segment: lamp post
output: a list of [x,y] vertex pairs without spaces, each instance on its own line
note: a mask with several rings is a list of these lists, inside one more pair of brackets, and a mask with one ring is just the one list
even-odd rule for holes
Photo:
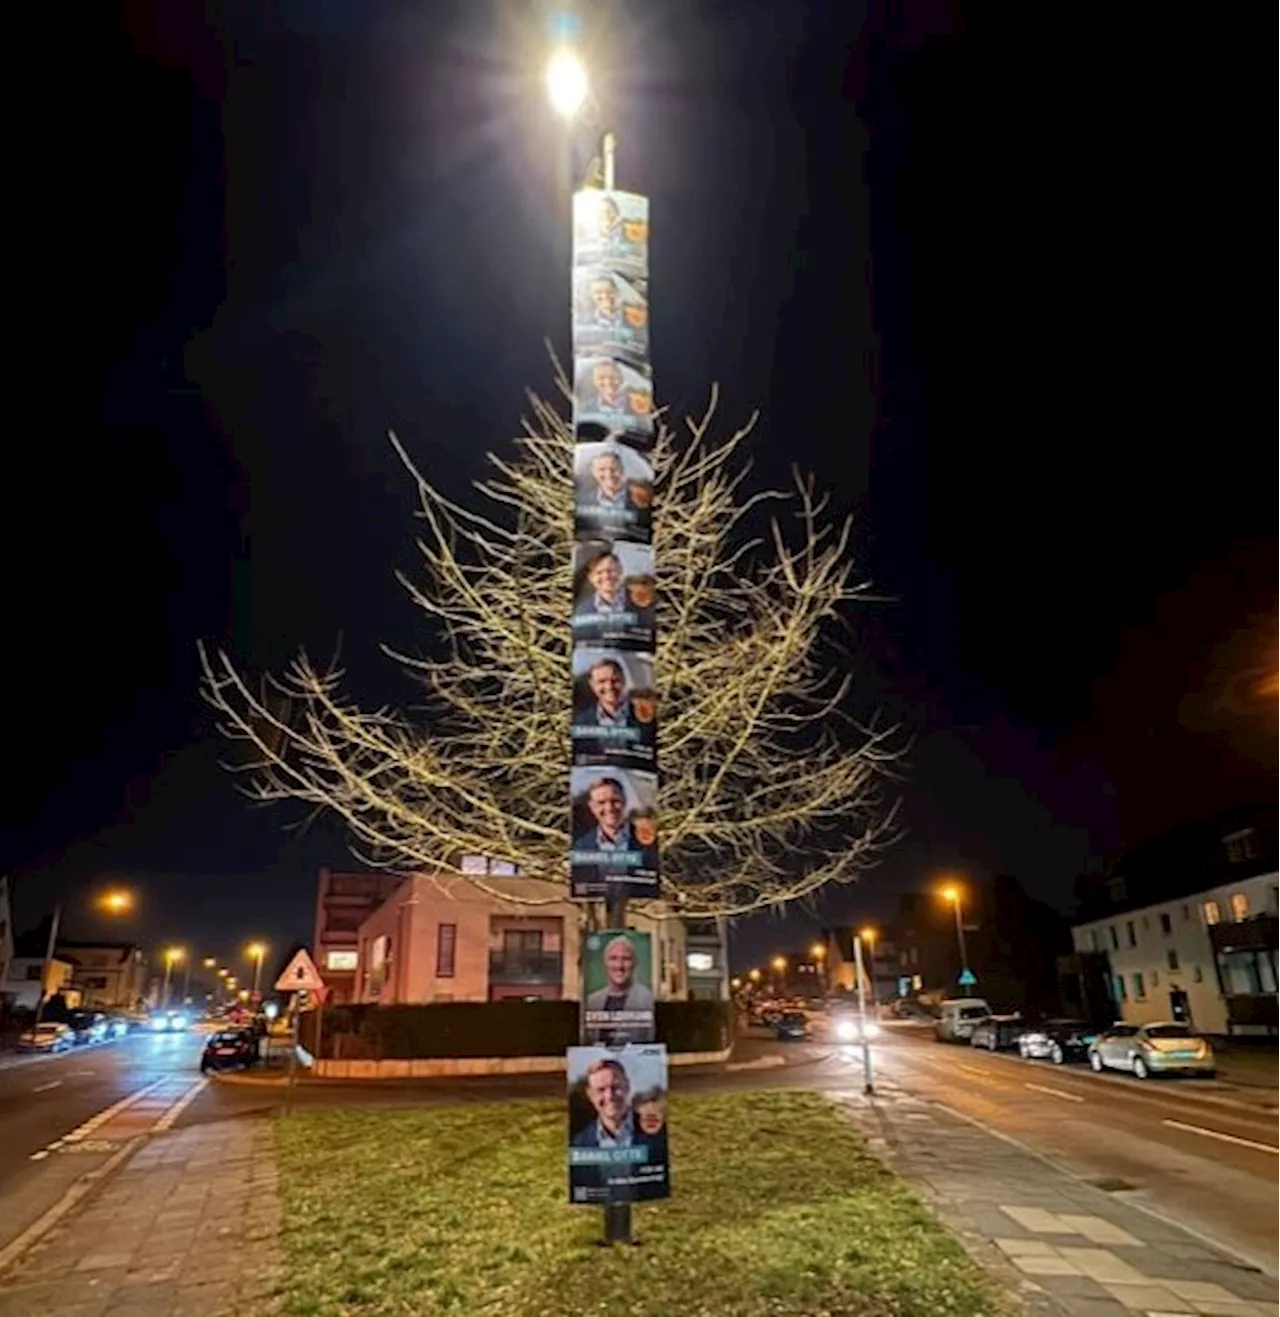
[[866,1015],[865,979],[863,961],[863,935],[859,933],[854,936],[855,968],[858,998],[859,1030],[863,1051],[864,1093],[871,1096],[874,1092],[873,1074]]
[[250,944],[246,949],[246,956],[254,961],[254,973],[252,993],[252,999],[255,1003],[260,1000],[260,984],[264,958],[267,948],[265,943],[259,941]]
[[866,926],[859,931],[858,935],[866,947],[869,966],[868,973],[873,1015],[878,1011],[878,1005],[875,978],[875,946],[878,934],[876,929],[871,926]]
[[825,996],[827,992],[827,985],[825,961],[827,949],[824,943],[815,942],[811,948],[810,953],[816,965],[821,992]]
[[957,940],[961,966],[961,975],[969,969],[963,925],[962,906],[962,891],[957,885],[951,884],[942,890],[942,897],[953,905]]
[[174,965],[182,962],[185,958],[185,951],[179,947],[170,947],[163,952],[164,968],[164,974],[161,998],[161,1007],[165,1010],[169,1005],[169,1000],[172,970]]
[[33,1037],[40,1024],[47,997],[52,995],[49,990],[57,938],[61,919],[62,907],[60,902],[54,907],[41,975],[40,992],[32,1027]]
[[779,955],[773,958],[771,965],[775,975],[775,994],[780,993],[785,987],[785,975],[787,967],[787,957]]

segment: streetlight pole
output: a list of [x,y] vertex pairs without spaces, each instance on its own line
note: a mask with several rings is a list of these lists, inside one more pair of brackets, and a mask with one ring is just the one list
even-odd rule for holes
[[256,942],[247,947],[247,952],[254,962],[254,975],[252,993],[252,999],[255,1005],[260,999],[260,988],[261,976],[266,948],[265,944],[261,942]]
[[49,991],[53,963],[63,907],[59,901],[55,906],[51,921],[48,941],[42,967],[40,991],[32,1028],[33,1035],[40,1024],[47,997],[52,995]]
[[877,991],[875,978],[876,966],[876,930],[869,926],[860,930],[859,935],[866,944],[869,967],[869,981],[873,1015],[877,1013],[878,1009]]
[[873,1070],[867,1028],[865,982],[862,949],[862,934],[856,934],[854,938],[855,970],[857,980],[859,1028],[863,1051],[864,1093],[868,1095],[874,1095]]
[[962,973],[969,968],[963,924],[962,909],[962,898],[960,892],[956,889],[952,898],[954,910],[956,930],[961,964]]

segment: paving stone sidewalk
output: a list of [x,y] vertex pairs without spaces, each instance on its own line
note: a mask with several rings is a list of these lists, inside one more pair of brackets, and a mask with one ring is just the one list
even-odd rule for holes
[[1035,1317],[1278,1317],[1277,1280],[1214,1248],[1188,1232],[1163,1221],[930,1102],[878,1079],[876,1096],[841,1095],[841,1103],[878,1157],[912,1184],[985,1267],[1004,1280]]
[[279,1250],[280,1210],[273,1145],[268,1121],[254,1118],[195,1126],[151,1137],[95,1196],[42,1239],[0,1282],[0,1317],[268,1317],[277,1310],[281,1272]]

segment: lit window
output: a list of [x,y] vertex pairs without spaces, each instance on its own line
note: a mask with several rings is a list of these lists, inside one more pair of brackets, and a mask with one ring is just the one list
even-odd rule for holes
[[1135,972],[1132,977],[1133,996],[1135,1000],[1143,1000],[1145,997],[1145,988],[1144,977],[1141,972]]
[[1237,921],[1246,919],[1249,914],[1249,903],[1247,895],[1241,891],[1231,895],[1230,902],[1233,919]]
[[[687,969],[695,973],[705,973],[714,969],[714,958],[712,953],[704,951],[691,951],[686,954]],[[801,968],[808,969],[807,965]]]
[[1171,947],[1167,952],[1167,962],[1169,970],[1176,971],[1179,969],[1179,959],[1177,951]]
[[325,964],[327,970],[334,971],[355,971],[358,966],[358,952],[351,950],[329,950],[326,955]]
[[1208,900],[1203,903],[1202,910],[1205,923],[1210,926],[1219,924],[1221,920],[1221,910],[1219,905],[1216,901]]

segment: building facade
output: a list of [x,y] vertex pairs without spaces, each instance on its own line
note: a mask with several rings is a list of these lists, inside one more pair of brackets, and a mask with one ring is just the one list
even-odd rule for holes
[[[350,943],[319,943],[321,973],[330,984],[338,977],[330,968],[333,949],[350,950],[349,982],[340,1000],[368,1004],[547,999],[578,1000],[581,988],[580,944],[585,912],[581,904],[562,899],[544,904],[550,888],[544,881],[489,873],[485,891],[458,875],[415,875],[398,879],[392,891],[361,920]],[[651,980],[656,999],[680,999],[687,995],[687,946],[684,926],[676,917],[654,917],[649,906],[629,912],[630,926],[650,934],[652,950]]]
[[[41,999],[45,960],[43,956],[15,956],[9,960],[9,976],[3,983],[2,989],[13,1009],[34,1011]],[[70,961],[56,956],[49,962],[47,996],[61,995],[69,1008],[76,1009],[81,1005],[81,996],[73,982],[76,966]]]
[[729,1000],[729,982],[726,932],[724,919],[685,920],[687,988],[689,997],[704,1000]]
[[404,880],[403,875],[380,873],[347,874],[321,869],[319,879],[312,955],[330,991],[330,1000],[338,1004],[355,1001],[358,960],[359,930],[363,922],[395,892]]
[[73,941],[58,939],[57,956],[73,965],[72,985],[78,990],[83,1008],[101,1010],[137,1010],[146,1002],[148,968],[142,951],[131,943],[105,943]]
[[1201,1031],[1218,1034],[1265,1034],[1277,1032],[1277,940],[1280,933],[1280,897],[1274,809],[1238,811],[1158,837],[1131,852],[1107,872],[1081,881],[1081,913],[1073,927],[1074,967],[1084,987],[1082,995],[1094,1014],[1132,1022],[1185,1019]]

